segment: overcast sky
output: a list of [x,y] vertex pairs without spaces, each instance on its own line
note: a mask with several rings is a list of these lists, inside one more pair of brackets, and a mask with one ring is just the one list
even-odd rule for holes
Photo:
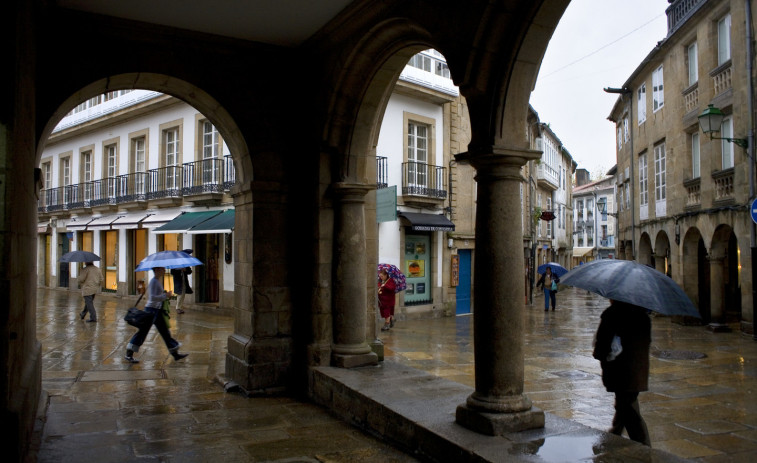
[[607,120],[618,95],[605,93],[604,87],[621,87],[635,69],[667,32],[667,18],[664,11],[669,5],[667,0],[572,0],[555,31],[546,52],[530,102],[542,123],[547,123],[568,150],[580,168],[585,168],[594,176],[600,169],[605,172],[616,164],[615,125]]

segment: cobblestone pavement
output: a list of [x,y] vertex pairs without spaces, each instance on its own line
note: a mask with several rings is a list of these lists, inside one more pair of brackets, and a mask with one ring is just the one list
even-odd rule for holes
[[[680,457],[702,462],[753,462],[757,453],[757,342],[739,332],[736,324],[731,333],[712,333],[703,326],[684,326],[671,322],[671,318],[654,316],[653,323],[650,381],[650,391],[640,394],[641,409],[650,431],[653,447]],[[602,387],[599,363],[591,357],[593,337],[602,311],[610,303],[605,299],[574,287],[557,293],[557,311],[543,312],[543,297],[534,297],[533,305],[526,308],[525,392],[535,405],[545,411],[600,430],[608,429],[612,420],[614,396]],[[474,365],[471,315],[452,318],[399,321],[390,332],[383,332],[378,336],[385,343],[385,362],[396,362],[474,387]]]
[[[285,396],[245,398],[238,394],[225,392],[222,386],[227,338],[232,332],[233,318],[190,306],[186,314],[173,316],[171,330],[190,357],[175,363],[154,329],[137,356],[142,363],[131,365],[123,360],[125,345],[134,330],[122,320],[129,301],[98,295],[99,323],[87,323],[77,317],[82,304],[78,291],[38,290],[37,336],[42,345],[42,386],[50,403],[40,421],[45,423],[36,445],[38,462],[128,462],[137,461],[186,462],[203,461],[304,463],[325,462],[417,462],[414,458],[338,420],[321,407]],[[640,395],[642,411],[650,430],[654,447],[677,456],[703,462],[752,462],[757,451],[757,366],[757,342],[737,332],[713,333],[700,326],[680,326],[663,317],[653,318],[653,355],[651,361],[650,391]],[[607,300],[570,288],[558,294],[558,311],[544,313],[541,297],[526,309],[525,392],[540,409],[599,430],[608,429],[613,414],[613,397],[602,388],[598,362],[591,358],[592,337]],[[378,334],[385,345],[385,361],[401,363],[473,387],[472,316],[426,320],[399,321],[391,331]]]

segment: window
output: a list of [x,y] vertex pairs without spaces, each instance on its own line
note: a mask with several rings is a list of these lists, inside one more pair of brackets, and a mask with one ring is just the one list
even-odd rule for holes
[[203,184],[216,184],[220,182],[220,176],[221,166],[217,159],[220,152],[220,142],[218,132],[212,123],[208,121],[202,121],[202,168]]
[[697,47],[697,43],[695,42],[688,46],[687,50],[688,60],[688,85],[690,86],[694,84],[698,81],[698,66]]
[[665,144],[664,143],[655,147],[654,151],[655,161],[655,201],[664,201],[666,198],[666,171],[665,148]]
[[107,183],[107,191],[108,197],[115,197],[116,192],[115,189],[116,185],[115,178],[117,174],[117,149],[116,145],[109,145],[105,147],[106,158],[105,175]]
[[617,134],[616,139],[617,137],[617,143],[618,151],[620,151],[622,147],[623,141],[622,134],[622,130],[620,124],[617,127]]
[[625,206],[626,210],[630,209],[630,187],[629,182],[625,182]]
[[647,172],[648,166],[646,153],[640,155],[638,160],[639,176],[639,191],[640,205],[643,206],[648,204],[648,176]]
[[66,157],[61,159],[61,186],[67,186],[71,184],[70,157]]
[[143,174],[146,170],[145,138],[143,137],[132,139],[132,153],[133,165],[132,167],[135,179],[134,180],[135,193],[145,193],[145,179]]
[[[726,139],[721,140],[722,160],[722,169],[726,169],[734,167],[734,157],[733,144]],[[731,117],[727,117],[722,121],[721,128],[721,134],[722,138],[731,138],[733,133],[733,122]]]
[[722,65],[731,59],[731,46],[730,41],[731,19],[730,13],[719,20],[717,25],[718,37],[718,65]]
[[51,163],[49,162],[45,162],[47,163],[44,163],[42,168],[44,176],[44,189],[48,190],[52,188],[52,172]]
[[[549,237],[553,237],[554,236],[553,229],[553,220],[548,220],[550,221],[546,221],[547,235],[545,236]],[[552,210],[552,199],[548,197],[546,207],[547,212]]]
[[412,186],[427,186],[428,182],[426,165],[428,161],[429,126],[411,121],[409,121],[407,131],[407,150],[408,172],[408,183]]
[[430,57],[419,53],[413,56],[410,60],[409,65],[416,68],[421,69],[428,72],[431,72],[431,61],[432,61]]
[[692,166],[692,178],[700,178],[700,153],[699,134],[700,133],[696,132],[691,135],[691,144]]
[[627,142],[629,141],[630,134],[629,132],[629,128],[628,117],[625,117],[623,121],[624,131],[624,141]]
[[80,166],[81,170],[80,177],[82,183],[84,183],[83,190],[84,200],[87,201],[91,200],[91,185],[93,168],[92,163],[92,150],[88,150],[81,153],[81,159]]
[[664,103],[663,78],[663,68],[661,64],[652,74],[653,98],[653,113],[663,107]]
[[179,162],[179,149],[178,128],[172,128],[163,131],[163,145],[164,153],[162,162],[165,169],[165,190],[172,190],[178,188],[178,170],[177,166]]
[[642,124],[646,119],[646,84],[642,84],[640,88],[637,91],[637,103],[638,125]]

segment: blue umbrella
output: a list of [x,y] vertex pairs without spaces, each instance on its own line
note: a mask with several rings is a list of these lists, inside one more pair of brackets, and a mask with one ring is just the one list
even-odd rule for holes
[[554,262],[550,262],[545,264],[540,265],[537,269],[537,274],[544,274],[546,271],[547,266],[551,269],[552,274],[560,278],[565,274],[568,273],[568,269],[565,268],[559,264]]
[[581,288],[598,294],[606,298],[628,303],[654,311],[664,315],[683,315],[701,318],[698,311],[688,296],[674,280],[663,273],[650,267],[632,261],[612,259],[601,259],[574,268],[561,278],[561,284]]
[[63,263],[80,262],[90,262],[99,261],[102,259],[97,255],[89,251],[77,250],[63,254],[60,258],[59,261]]
[[200,260],[182,251],[162,251],[150,255],[144,258],[135,269],[135,272],[150,270],[156,267],[163,267],[167,269],[183,268],[203,264]]

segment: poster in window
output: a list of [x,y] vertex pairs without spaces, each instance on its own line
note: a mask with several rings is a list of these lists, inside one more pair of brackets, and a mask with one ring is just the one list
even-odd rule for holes
[[414,284],[410,283],[407,283],[407,286],[405,292],[407,294],[414,294]]
[[405,253],[408,254],[414,254],[415,248],[415,242],[409,241],[405,243]]
[[425,294],[425,283],[420,283],[416,284],[416,293],[419,294]]
[[459,285],[459,255],[455,254],[451,256],[450,286],[455,287]]
[[425,260],[407,260],[407,272],[406,276],[412,278],[420,278],[425,277]]
[[415,252],[417,254],[425,254],[426,251],[425,244],[424,242],[418,242],[416,243]]

